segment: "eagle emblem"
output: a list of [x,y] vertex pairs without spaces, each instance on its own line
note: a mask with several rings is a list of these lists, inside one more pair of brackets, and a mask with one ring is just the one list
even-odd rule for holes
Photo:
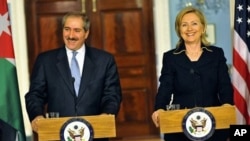
[[197,107],[188,111],[186,115],[184,117],[182,122],[182,126],[184,134],[191,140],[205,140],[209,138],[213,135],[215,128],[215,120],[213,116],[210,112],[205,109],[201,107]]
[[201,117],[199,116],[197,116],[196,119],[191,118],[190,120],[192,129],[195,129],[192,131],[197,132],[204,132],[205,130],[204,131],[205,128],[207,119],[205,118],[201,119]]
[[77,129],[75,130],[71,130],[73,129],[69,128],[68,131],[70,137],[69,139],[68,137],[69,141],[71,141],[70,138],[74,140],[72,141],[84,141],[86,140],[82,139],[84,134],[84,129],[82,126],[79,130],[78,128],[77,130],[78,126],[73,127]]
[[72,118],[65,122],[61,128],[60,135],[61,141],[92,141],[94,136],[93,128],[92,127],[90,123],[82,118]]

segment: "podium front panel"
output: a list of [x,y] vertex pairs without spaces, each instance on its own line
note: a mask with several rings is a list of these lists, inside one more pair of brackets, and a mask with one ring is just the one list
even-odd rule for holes
[[[182,109],[178,110],[173,110],[161,112],[159,117],[160,131],[162,133],[174,133],[183,132],[182,126],[182,122],[184,117],[190,109]],[[235,106],[219,106],[217,107],[208,107],[204,109],[208,110],[214,116],[215,120],[215,129],[225,129],[230,128],[230,125],[236,123],[236,119]]]
[[[99,115],[97,116],[85,116],[75,117],[76,118],[82,118],[90,123],[93,129],[94,133],[94,138],[107,138],[116,137],[116,131],[115,120],[115,116],[113,115]],[[62,118],[53,118],[39,119],[38,122],[38,139],[39,141],[60,140],[60,132],[61,128],[65,122],[74,117],[61,117]]]

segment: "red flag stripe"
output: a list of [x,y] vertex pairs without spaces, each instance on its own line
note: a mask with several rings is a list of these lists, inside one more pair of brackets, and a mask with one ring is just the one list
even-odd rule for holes
[[[0,118],[1,120],[15,129],[16,130],[12,132],[17,134],[15,141],[16,140],[21,141],[26,141],[25,129],[24,127],[22,109],[17,77],[16,68],[14,65],[15,60],[14,55],[14,51],[11,34],[11,28],[8,10],[8,5],[7,0],[0,0],[0,21],[1,19],[0,38],[0,79],[1,84],[0,87]],[[9,141],[13,141],[10,138]]]
[[241,56],[235,49],[234,47],[233,52],[233,58],[234,56],[233,64],[236,70],[238,70],[238,73],[239,71],[241,77],[243,78],[241,79],[245,79],[242,81],[245,81],[247,86],[248,90],[250,89],[250,77],[249,79],[250,75],[248,71],[247,72],[248,68],[247,69],[248,65],[244,61],[242,58],[242,54]]
[[[234,50],[240,54],[240,59],[241,57],[243,61],[244,61],[247,67],[246,69],[248,70],[248,75],[250,71],[250,65],[247,65],[248,64],[250,63],[250,56],[248,48],[246,43],[244,42],[236,31],[234,31]],[[235,58],[233,58],[233,60],[237,59],[237,57]],[[233,61],[235,62],[233,63],[239,63],[237,62]]]
[[[238,91],[242,94],[249,97],[250,83],[250,77],[249,79],[250,74],[249,74],[247,62],[250,62],[250,60],[248,61],[248,57],[246,56],[250,56],[247,47],[238,35],[237,32],[235,32],[234,37],[235,39],[233,51],[233,68],[232,73],[233,71],[232,80],[233,84],[239,89]],[[244,98],[246,98],[245,96]]]
[[12,37],[4,32],[3,32],[1,36],[0,34],[0,43],[5,43],[1,45],[0,50],[0,58],[14,58],[14,52],[12,40]]
[[[234,89],[234,100],[236,107],[237,123],[240,124],[250,124],[250,96],[249,92],[250,88],[250,64],[250,57],[248,47],[247,45],[242,39],[236,30],[234,32],[234,38],[233,57],[232,77],[232,82]],[[245,35],[240,35],[243,36]]]
[[232,71],[234,75],[232,75],[232,80],[234,81],[232,81],[234,88],[234,97],[235,105],[236,105],[238,109],[241,113],[243,115],[247,113],[248,117],[250,115],[250,111],[246,112],[244,112],[250,109],[249,104],[250,99],[249,95],[249,91],[250,90],[246,89],[246,84],[244,80],[239,73],[235,68],[232,68]]
[[234,87],[234,101],[238,102],[237,103],[237,123],[245,124],[246,122],[245,118],[246,119],[249,119],[249,117],[250,119],[249,114],[246,107],[247,107],[246,102],[244,98],[243,96],[242,98],[241,92],[240,94],[238,90],[237,92],[237,88]]

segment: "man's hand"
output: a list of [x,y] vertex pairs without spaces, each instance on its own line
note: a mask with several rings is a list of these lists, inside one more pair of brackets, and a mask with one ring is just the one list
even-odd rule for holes
[[33,131],[37,132],[38,129],[37,122],[38,121],[41,119],[45,119],[44,118],[41,114],[40,116],[37,116],[31,123],[31,124]]

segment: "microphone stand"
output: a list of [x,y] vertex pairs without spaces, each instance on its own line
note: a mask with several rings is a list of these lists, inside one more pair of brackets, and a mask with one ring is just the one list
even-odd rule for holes
[[77,118],[77,99],[76,92],[74,87],[75,79],[76,78],[72,77],[73,86],[74,90],[73,93],[74,91],[74,102],[75,106],[74,104],[75,111],[75,115]]
[[169,106],[167,110],[170,110],[172,107],[173,100],[174,96],[174,94],[171,94],[171,98],[169,104]]

